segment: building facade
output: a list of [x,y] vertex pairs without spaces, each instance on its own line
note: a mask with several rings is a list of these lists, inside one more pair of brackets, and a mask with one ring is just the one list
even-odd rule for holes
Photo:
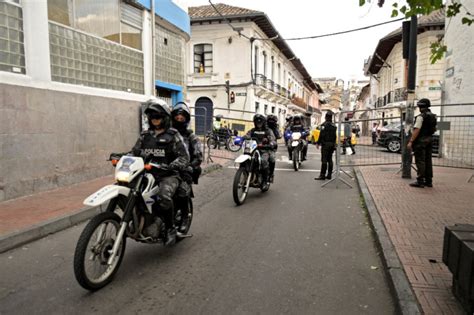
[[[396,106],[405,106],[407,99],[407,60],[403,59],[402,50],[402,30],[400,27],[380,40],[373,54],[364,64],[365,74],[373,79],[377,80],[377,87],[371,85],[371,92],[377,99],[371,99],[371,106],[378,108]],[[431,43],[436,42],[444,35],[444,31],[445,17],[444,10],[438,10],[427,16],[423,16],[418,19],[417,54],[416,85],[416,99],[429,98],[433,104],[441,104],[441,87],[440,82],[442,82],[445,65],[444,59],[440,60],[433,64],[430,61],[431,52],[430,47]],[[378,114],[382,117],[400,117],[400,112],[396,110],[378,111]]]
[[242,133],[253,127],[252,120],[255,113],[274,114],[283,122],[286,116],[300,113],[315,117],[320,115],[319,108],[318,87],[311,80],[305,68],[276,30],[267,16],[262,12],[220,4],[216,4],[217,9],[231,22],[233,29],[211,6],[189,7],[189,13],[191,20],[191,39],[188,44],[188,74],[187,78],[188,98],[196,118],[196,133],[201,134],[210,129],[212,117],[219,114],[224,116],[224,124]]
[[[152,18],[150,1],[116,0],[62,0],[28,1],[13,0],[0,2],[0,93],[3,100],[0,104],[0,201],[90,179],[110,173],[112,169],[104,162],[111,152],[122,152],[130,149],[138,137],[140,129],[140,102],[155,94],[167,99],[169,103],[184,98],[185,86],[185,45],[190,36],[189,19],[187,12],[169,0],[156,1],[155,12],[161,12]],[[153,35],[157,44],[152,45]]]

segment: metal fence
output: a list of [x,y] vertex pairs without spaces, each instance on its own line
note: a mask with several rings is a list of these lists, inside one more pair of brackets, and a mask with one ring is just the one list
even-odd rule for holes
[[[336,161],[340,167],[346,167],[376,165],[401,165],[402,161],[403,139],[405,135],[404,107],[388,107],[337,113],[335,122],[338,128],[338,145],[336,153]],[[474,103],[465,103],[463,104],[451,104],[435,105],[431,107],[431,111],[437,115],[437,130],[433,137],[433,166],[471,169],[474,169]],[[359,137],[352,135],[355,150],[355,154],[344,154],[343,134],[344,126],[348,123],[351,127],[351,131],[359,129]],[[376,133],[375,144],[372,138],[372,130],[374,123],[378,124]],[[344,118],[351,117],[347,122]]]

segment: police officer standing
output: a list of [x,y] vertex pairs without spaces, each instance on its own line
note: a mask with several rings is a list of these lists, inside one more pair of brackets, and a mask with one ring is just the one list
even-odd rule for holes
[[177,130],[171,127],[171,114],[167,104],[163,100],[153,99],[145,102],[146,108],[145,112],[149,122],[150,129],[142,133],[132,149],[132,153],[137,156],[151,156],[151,161],[162,166],[160,169],[153,168],[152,173],[158,182],[160,188],[158,192],[158,203],[159,209],[154,210],[162,211],[167,229],[166,246],[173,245],[176,241],[177,232],[174,223],[173,197],[180,183],[179,173],[185,171],[189,164],[189,154],[182,137]]
[[[320,176],[315,178],[315,180],[320,180],[331,179],[332,172],[333,166],[332,156],[335,149],[336,141],[336,134],[337,128],[332,122],[333,113],[330,111],[328,111],[325,116],[325,122],[321,126],[321,132],[316,145],[318,149],[320,145],[322,146],[321,153],[321,160],[322,164],[321,167]],[[327,175],[325,174],[327,169]]]
[[417,168],[417,181],[409,184],[411,185],[409,186],[422,188],[426,186],[428,187],[432,187],[433,168],[432,167],[432,136],[436,130],[436,115],[429,110],[430,104],[430,99],[423,98],[418,101],[417,105],[420,111],[420,114],[416,116],[413,132],[407,146],[409,150],[413,149]]

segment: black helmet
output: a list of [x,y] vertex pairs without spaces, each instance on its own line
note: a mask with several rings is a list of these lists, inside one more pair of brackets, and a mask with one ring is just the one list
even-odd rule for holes
[[[256,128],[261,128],[265,126],[266,120],[265,116],[260,114],[255,114],[253,118],[253,121]],[[262,127],[258,127],[257,124],[258,123],[262,123]]]
[[[191,116],[188,105],[184,102],[178,102],[173,108],[171,112],[172,120],[172,126],[177,129],[185,129],[188,127],[191,117]],[[185,121],[183,122],[179,122],[175,120],[175,117],[180,114],[185,117]]]
[[417,103],[417,106],[421,108],[429,108],[431,105],[430,100],[426,98],[424,98],[420,99]]
[[268,115],[266,120],[267,120],[268,125],[275,126],[277,125],[278,121],[278,120],[277,116],[270,114],[272,115]]
[[150,122],[154,117],[161,118],[162,120],[160,127],[166,130],[170,128],[171,124],[171,113],[169,108],[167,104],[163,100],[157,99],[151,99],[141,104],[147,106],[144,112],[148,119],[149,124],[151,129],[157,128]]
[[293,117],[293,122],[295,122],[295,120],[299,120],[301,124],[302,122],[303,124],[303,119],[301,115],[297,115]]

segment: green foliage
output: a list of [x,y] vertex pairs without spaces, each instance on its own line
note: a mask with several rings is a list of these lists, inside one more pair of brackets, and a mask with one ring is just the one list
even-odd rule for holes
[[[399,7],[399,3],[396,1],[392,1],[392,8],[391,17],[396,17],[400,14],[404,16],[407,19],[414,15],[428,15],[434,11],[444,8],[446,9],[446,15],[448,18],[453,17],[459,14],[464,14],[461,21],[463,25],[470,26],[474,23],[474,15],[468,11],[466,7],[460,2],[463,0],[454,0],[448,5],[443,4],[443,0],[406,0],[407,5]],[[442,59],[447,50],[447,46],[440,41],[431,44],[431,53],[430,60],[432,64],[439,60]],[[375,0],[359,0],[359,5],[362,6],[371,1],[377,1]],[[378,0],[379,6],[383,6],[385,2],[384,0]],[[464,13],[460,12],[463,7],[464,9]]]

